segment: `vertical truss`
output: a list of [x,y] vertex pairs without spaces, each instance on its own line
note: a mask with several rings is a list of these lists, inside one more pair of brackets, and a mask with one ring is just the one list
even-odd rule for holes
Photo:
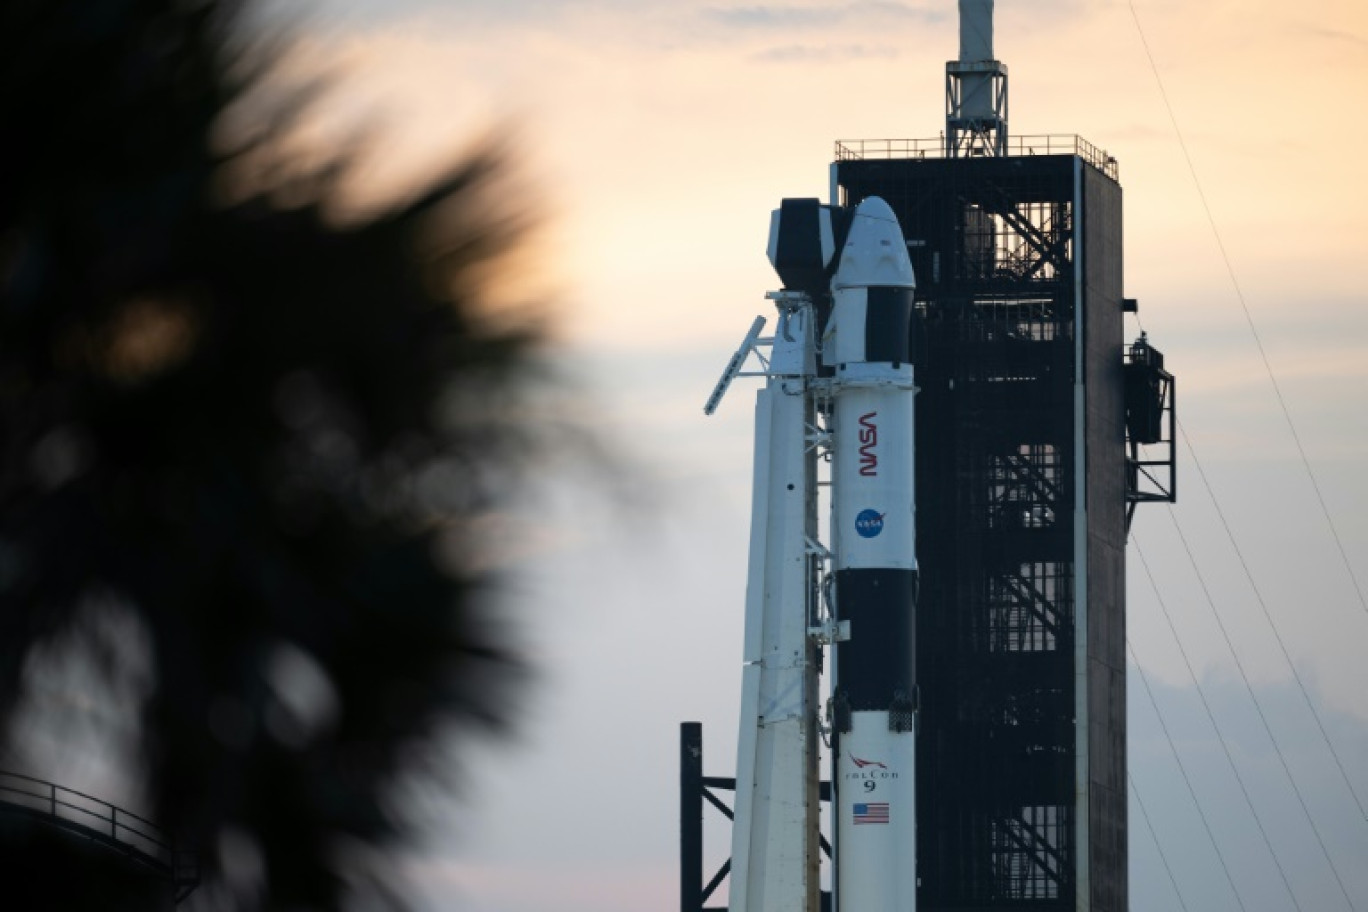
[[[718,794],[735,793],[736,781],[735,777],[713,777],[703,775],[702,723],[686,722],[680,725],[680,912],[727,912],[727,906],[707,905],[731,873],[731,858],[726,859],[705,881],[703,814],[709,806],[729,821],[734,819],[733,810]],[[829,803],[831,799],[831,783],[823,780],[819,785],[819,797],[822,802]],[[824,835],[819,835],[820,850],[827,860],[831,859],[832,847]],[[831,908],[830,892],[822,891],[821,904],[823,912]]]

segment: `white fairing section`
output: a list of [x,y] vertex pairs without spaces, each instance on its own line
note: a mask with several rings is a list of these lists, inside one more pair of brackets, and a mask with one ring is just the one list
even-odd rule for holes
[[861,202],[855,211],[839,264],[832,281],[833,291],[854,287],[889,286],[911,287],[915,284],[904,238],[895,214],[885,201],[877,197],[870,197]]
[[862,287],[839,290],[834,295],[833,308],[824,339],[823,362],[830,365],[841,363],[857,363],[865,361],[867,302],[867,288]]
[[868,316],[868,288],[875,287],[913,288],[915,284],[905,242],[895,215],[882,198],[872,197],[863,201],[857,208],[832,281],[833,309],[823,337],[823,362],[830,365],[866,362],[866,324]]
[[886,365],[861,365],[871,377],[869,386],[843,385],[835,404],[835,456],[833,470],[833,505],[837,568],[844,569],[866,568],[915,569],[914,475],[911,469],[914,452],[914,423],[911,367],[893,369]]
[[889,732],[886,712],[856,712],[852,714],[852,730],[840,737],[840,751],[836,766],[837,891],[839,912],[914,912],[916,903],[915,840],[915,738],[912,732]]
[[914,514],[913,510],[914,391],[912,366],[867,362],[866,323],[870,318],[868,292],[871,287],[914,288],[913,271],[897,218],[884,200],[871,196],[857,207],[833,282],[834,306],[824,339],[824,362],[837,366],[834,426],[836,437],[833,476],[833,524],[838,569],[861,568],[915,569]]
[[[757,397],[751,543],[748,580],[742,699],[733,830],[730,906],[731,912],[802,912],[816,909],[818,798],[814,726],[817,675],[808,663],[808,591],[806,537],[815,537],[815,512],[806,440],[810,408],[803,376],[772,377]],[[801,372],[812,365],[811,310],[787,313],[776,331],[773,366]]]

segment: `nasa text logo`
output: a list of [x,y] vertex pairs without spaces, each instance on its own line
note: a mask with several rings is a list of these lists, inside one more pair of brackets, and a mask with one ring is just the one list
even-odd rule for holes
[[859,475],[863,476],[874,477],[878,476],[878,457],[877,453],[878,437],[878,427],[874,420],[878,412],[871,412],[859,417],[860,428],[858,432],[860,463]]
[[858,534],[864,538],[874,538],[882,532],[884,525],[884,514],[871,509],[865,509],[858,514],[855,520],[855,527]]

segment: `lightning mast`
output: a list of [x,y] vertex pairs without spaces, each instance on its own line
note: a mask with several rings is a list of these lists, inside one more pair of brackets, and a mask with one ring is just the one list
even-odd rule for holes
[[993,57],[993,20],[994,0],[959,0],[959,58],[946,63],[946,114],[945,155],[950,158],[982,155],[1002,157],[1007,154],[1007,118],[1008,96],[1007,66]]

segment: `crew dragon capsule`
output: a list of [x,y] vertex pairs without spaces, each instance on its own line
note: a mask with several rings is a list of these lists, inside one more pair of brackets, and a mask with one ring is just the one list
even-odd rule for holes
[[[733,912],[817,912],[819,905],[819,740],[828,734],[833,759],[834,883],[837,912],[911,912],[915,907],[915,739],[914,616],[917,585],[914,503],[914,377],[909,355],[914,276],[897,218],[883,200],[869,197],[852,211],[811,200],[785,200],[772,217],[768,254],[785,287],[769,295],[780,311],[773,338],[760,338],[765,319],[757,318],[704,409],[710,414],[750,354],[768,343],[770,356],[761,358],[766,385],[757,395],[751,540],[729,903]],[[829,542],[819,542],[819,475],[829,464]],[[831,693],[824,715],[817,706],[824,647],[833,647]]]

